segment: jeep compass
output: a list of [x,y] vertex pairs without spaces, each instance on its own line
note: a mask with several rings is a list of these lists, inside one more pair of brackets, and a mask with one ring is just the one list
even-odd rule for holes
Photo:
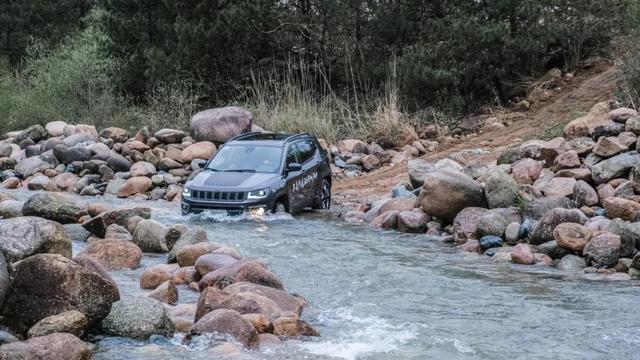
[[295,213],[305,208],[328,209],[331,205],[331,170],[328,157],[316,138],[310,134],[248,133],[233,138],[224,144],[210,160],[199,164],[202,170],[186,182],[182,195],[182,215],[206,211],[220,212],[236,215],[244,213],[263,214],[269,211]]

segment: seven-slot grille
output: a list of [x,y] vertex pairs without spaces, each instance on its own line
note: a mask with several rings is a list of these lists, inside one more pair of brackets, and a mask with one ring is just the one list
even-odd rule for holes
[[242,201],[246,199],[246,192],[222,192],[200,191],[192,190],[192,198],[199,200],[210,200],[233,201]]

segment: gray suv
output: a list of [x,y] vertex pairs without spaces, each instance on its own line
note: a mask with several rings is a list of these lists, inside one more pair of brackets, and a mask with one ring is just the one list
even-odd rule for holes
[[245,213],[262,214],[270,211],[295,213],[307,207],[318,209],[329,209],[331,205],[331,170],[327,154],[314,136],[306,133],[300,134],[265,133],[248,133],[236,137],[226,142],[210,160],[199,164],[202,170],[186,183],[182,195],[182,214],[199,213],[206,210],[234,215]]

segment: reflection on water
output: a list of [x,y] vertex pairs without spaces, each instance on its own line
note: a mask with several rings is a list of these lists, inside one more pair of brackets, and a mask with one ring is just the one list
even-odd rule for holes
[[[154,208],[154,218],[162,222],[204,226],[211,240],[237,247],[241,254],[266,259],[274,272],[280,276],[288,291],[304,295],[311,305],[302,316],[322,333],[322,338],[287,342],[284,348],[269,352],[247,352],[236,358],[263,359],[595,359],[633,359],[640,353],[640,316],[636,310],[640,292],[638,282],[616,282],[588,281],[574,274],[566,274],[551,268],[496,263],[481,256],[461,253],[445,244],[428,242],[421,236],[375,231],[363,226],[356,226],[304,216],[295,218],[268,218],[264,221],[204,215],[181,217],[177,203],[144,203]],[[203,345],[212,339],[204,339],[188,348],[181,345],[178,334],[174,339],[153,339],[147,342],[110,338],[97,339],[96,359],[207,359],[218,357]],[[137,282],[142,269],[115,272],[114,276],[125,296],[142,294]],[[180,290],[181,302],[196,302],[198,294],[182,286]],[[143,268],[164,261],[164,256],[144,257]],[[106,203],[123,205],[131,202],[105,198]]]

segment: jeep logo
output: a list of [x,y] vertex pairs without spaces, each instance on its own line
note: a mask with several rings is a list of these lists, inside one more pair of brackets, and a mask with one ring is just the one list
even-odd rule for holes
[[308,174],[297,180],[293,183],[293,191],[296,192],[306,187],[318,178],[318,174],[319,173],[315,172],[312,174]]

